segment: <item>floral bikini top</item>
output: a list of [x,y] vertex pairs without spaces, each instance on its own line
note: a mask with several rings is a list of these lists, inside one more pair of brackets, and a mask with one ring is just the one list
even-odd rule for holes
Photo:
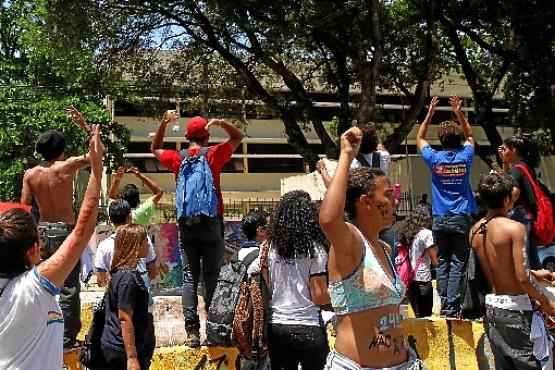
[[343,315],[358,312],[390,305],[396,305],[400,304],[404,297],[406,288],[398,276],[388,253],[384,250],[388,264],[393,273],[393,280],[392,282],[376,258],[369,243],[359,230],[353,225],[354,229],[359,233],[363,241],[363,252],[361,262],[352,274],[340,281],[329,284],[329,289],[332,305],[336,314]]

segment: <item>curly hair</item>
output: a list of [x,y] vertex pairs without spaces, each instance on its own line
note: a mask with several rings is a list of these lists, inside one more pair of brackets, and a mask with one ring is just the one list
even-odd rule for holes
[[279,256],[286,260],[292,260],[299,256],[311,256],[320,245],[327,250],[329,243],[322,231],[319,224],[317,210],[308,193],[301,190],[297,190],[286,193],[282,196],[279,203],[273,213],[270,226],[271,232],[270,240],[272,248],[276,251]]
[[399,226],[399,235],[398,239],[401,244],[405,245],[410,246],[416,236],[423,228],[431,228],[432,218],[427,208],[419,207],[411,213],[411,215],[401,222]]
[[440,141],[442,145],[445,149],[457,149],[461,147],[462,143],[462,130],[460,126],[457,122],[451,121],[444,121],[439,124],[438,132],[438,136]]
[[111,270],[115,270],[119,268],[135,268],[139,260],[139,255],[140,247],[147,237],[146,231],[142,225],[135,224],[122,225],[117,230],[114,245],[114,253],[111,264]]
[[37,243],[39,239],[36,225],[30,213],[20,208],[13,208],[4,212],[0,212],[0,277],[5,278],[13,278],[29,269],[26,253],[31,248]]
[[507,198],[511,196],[513,187],[513,181],[510,175],[503,173],[492,172],[481,176],[478,187],[479,197],[481,201],[485,204],[488,209],[500,209],[504,207],[504,203]]
[[351,171],[349,177],[346,194],[345,210],[349,219],[353,220],[356,216],[356,203],[360,196],[364,194],[373,195],[376,188],[376,180],[378,177],[385,176],[385,174],[382,170],[374,168],[362,167]]

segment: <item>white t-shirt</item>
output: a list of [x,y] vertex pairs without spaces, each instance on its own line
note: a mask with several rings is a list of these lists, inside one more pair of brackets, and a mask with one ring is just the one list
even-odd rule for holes
[[[416,268],[417,262],[425,251],[427,249],[434,246],[434,241],[432,231],[428,229],[421,229],[416,235],[411,246],[411,265],[414,270]],[[427,253],[421,261],[417,271],[416,270],[414,280],[421,282],[428,282],[432,280],[430,265],[431,265],[431,259]]]
[[312,302],[311,297],[309,282],[310,277],[327,273],[327,255],[324,250],[317,249],[317,253],[311,257],[297,258],[291,261],[287,261],[281,258],[275,251],[270,248],[268,259],[270,278],[270,283],[272,291],[272,315],[271,322],[274,324],[297,325],[320,326],[320,308]]
[[[250,276],[256,273],[260,272],[260,256],[257,256],[249,266],[248,265],[247,272],[249,276]],[[246,247],[248,248],[243,248],[239,249],[237,257],[239,261],[243,261],[250,253],[256,250],[260,252],[260,248],[258,247]]]
[[4,289],[0,297],[0,370],[60,370],[63,365],[63,344],[64,322],[62,313],[55,296],[59,291],[50,281],[39,275],[37,270],[34,268],[10,280],[0,278],[0,290]]
[[[114,247],[115,239],[116,234],[114,232],[111,236],[104,240],[98,245],[95,256],[95,262],[94,264],[97,271],[109,272],[111,269],[111,264],[114,251]],[[149,237],[147,237],[149,247],[148,250],[148,254],[146,258],[142,258],[139,260],[138,267],[139,272],[147,272],[146,264],[150,263],[156,260],[156,254],[152,243]]]
[[[391,160],[391,156],[389,152],[385,150],[377,150],[380,156],[380,168],[387,176],[388,174]],[[374,162],[372,160],[373,158],[373,153],[366,154],[362,154],[362,155],[370,165]],[[358,168],[362,166],[360,162],[355,158],[352,162],[350,168],[354,169]]]

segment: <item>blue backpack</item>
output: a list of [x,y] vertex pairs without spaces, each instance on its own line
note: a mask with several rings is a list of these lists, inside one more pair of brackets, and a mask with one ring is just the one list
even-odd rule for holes
[[213,175],[208,163],[207,156],[208,148],[203,147],[198,155],[194,156],[189,156],[186,150],[181,150],[182,161],[180,165],[177,181],[176,190],[176,199],[177,219],[185,218],[186,219],[200,216],[217,217],[219,201],[214,183]]

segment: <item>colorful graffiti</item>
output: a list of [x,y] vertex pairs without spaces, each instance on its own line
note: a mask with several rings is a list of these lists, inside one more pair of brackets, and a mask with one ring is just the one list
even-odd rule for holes
[[164,224],[151,225],[149,229],[149,235],[155,246],[156,251],[160,268],[160,276],[156,282],[156,285],[162,288],[177,288],[182,286],[182,269],[181,252],[179,246],[177,225],[174,223],[166,223]]

